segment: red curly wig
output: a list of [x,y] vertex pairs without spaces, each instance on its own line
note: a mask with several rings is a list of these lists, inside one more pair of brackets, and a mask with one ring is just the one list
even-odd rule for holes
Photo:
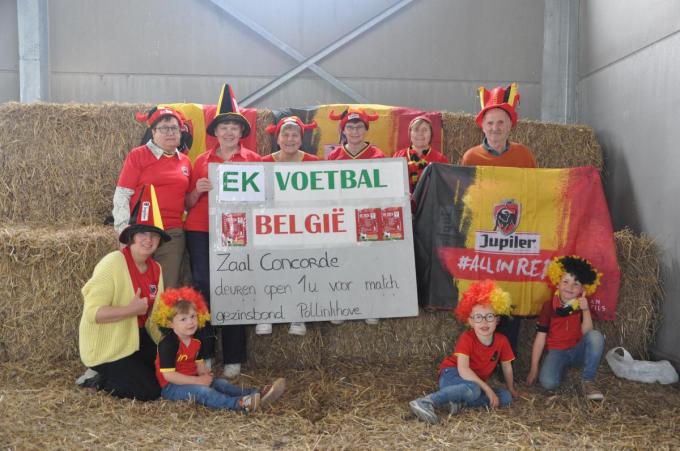
[[201,293],[190,287],[183,287],[179,288],[166,290],[161,294],[152,314],[152,320],[157,323],[160,327],[167,328],[172,328],[172,319],[176,313],[174,306],[180,301],[186,301],[192,303],[196,309],[198,322],[198,327],[201,329],[210,318],[210,314],[207,307],[204,299]]
[[512,307],[509,293],[496,286],[492,280],[488,279],[472,283],[462,296],[454,312],[457,319],[461,322],[466,323],[475,305],[490,306],[497,315],[510,315]]

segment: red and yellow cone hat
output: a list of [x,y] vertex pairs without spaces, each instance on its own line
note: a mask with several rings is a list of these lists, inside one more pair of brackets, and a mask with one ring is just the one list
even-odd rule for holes
[[138,199],[131,213],[128,225],[121,233],[119,237],[120,243],[129,244],[131,238],[134,233],[146,231],[154,232],[159,234],[164,242],[170,241],[171,237],[164,231],[163,223],[158,205],[154,185],[145,185],[142,188]]

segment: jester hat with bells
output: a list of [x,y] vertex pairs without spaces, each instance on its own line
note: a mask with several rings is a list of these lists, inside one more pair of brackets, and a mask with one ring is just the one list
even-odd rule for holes
[[210,136],[215,136],[215,127],[221,123],[232,121],[239,123],[243,128],[241,139],[247,137],[251,131],[251,127],[247,119],[241,113],[232,89],[229,84],[224,84],[222,88],[219,100],[217,105],[216,114],[214,118],[207,127],[206,131]]
[[159,234],[163,242],[171,241],[171,237],[165,232],[155,192],[154,185],[144,185],[141,189],[139,197],[131,213],[128,225],[119,235],[119,241],[124,244],[129,244],[133,235],[138,232],[153,232]]
[[288,117],[281,118],[277,124],[272,124],[266,127],[265,131],[270,134],[272,134],[277,138],[283,127],[289,124],[293,124],[299,127],[301,136],[305,131],[313,129],[317,127],[317,123],[313,120],[310,124],[304,124],[301,119],[297,116],[288,116]]
[[156,323],[161,329],[167,330],[172,329],[172,319],[176,313],[174,309],[175,305],[180,301],[186,301],[192,303],[197,313],[197,320],[199,329],[205,326],[206,322],[210,320],[210,315],[204,299],[200,292],[190,287],[180,287],[166,290],[161,294],[159,300],[156,301],[156,305],[152,314],[152,321]]
[[341,131],[344,129],[348,121],[353,120],[358,120],[364,123],[367,130],[369,129],[369,123],[373,121],[378,120],[379,116],[378,114],[370,114],[366,113],[363,109],[359,108],[349,107],[341,113],[337,115],[333,110],[329,114],[329,119],[336,121],[340,121],[339,127]]
[[496,315],[510,315],[512,308],[510,294],[499,287],[498,288],[492,280],[486,280],[478,281],[471,284],[463,294],[454,312],[456,317],[461,323],[466,324],[475,305],[490,306]]
[[499,108],[503,110],[510,116],[513,128],[515,126],[518,118],[516,108],[520,101],[520,97],[516,83],[512,83],[504,88],[500,86],[495,87],[490,91],[483,87],[478,87],[481,109],[476,118],[476,122],[481,129],[483,123],[483,119],[486,112],[494,108]]

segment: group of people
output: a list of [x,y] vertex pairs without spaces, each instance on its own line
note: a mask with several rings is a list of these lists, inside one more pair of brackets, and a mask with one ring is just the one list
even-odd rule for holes
[[[91,278],[83,288],[84,306],[79,331],[80,356],[88,371],[76,381],[80,386],[92,386],[119,397],[143,400],[163,399],[191,399],[210,407],[252,412],[280,397],[286,382],[281,378],[260,389],[241,389],[224,380],[238,376],[246,359],[246,330],[244,325],[213,327],[209,321],[210,296],[208,194],[214,187],[208,176],[208,163],[243,162],[302,162],[319,160],[316,156],[301,150],[304,132],[317,126],[315,122],[306,125],[298,116],[285,117],[266,130],[275,136],[279,151],[263,157],[240,144],[251,132],[251,125],[239,110],[230,86],[224,84],[214,118],[206,128],[207,134],[216,138],[217,144],[196,158],[194,164],[179,150],[189,131],[187,120],[179,110],[159,106],[136,117],[147,124],[148,140],[130,151],[121,170],[113,198],[114,229],[122,246],[104,257],[96,266]],[[417,417],[432,424],[437,421],[434,407],[445,407],[455,414],[464,406],[504,406],[515,396],[511,365],[516,347],[518,320],[502,322],[509,339],[495,329],[500,315],[509,315],[509,296],[488,280],[471,286],[457,306],[456,316],[471,327],[458,341],[453,355],[445,359],[440,368],[439,391],[409,403]],[[567,366],[586,363],[583,379],[589,398],[602,399],[593,383],[604,340],[592,328],[584,287],[596,287],[600,275],[582,259],[571,257],[556,261],[551,279],[559,288],[554,299],[547,301],[539,319],[528,384],[538,379],[544,387],[554,390]],[[506,88],[480,89],[481,110],[476,120],[484,133],[483,143],[467,151],[459,163],[463,165],[491,165],[530,168],[537,167],[530,149],[507,139],[516,122],[519,94],[514,83]],[[384,152],[364,139],[370,123],[379,117],[351,106],[339,114],[331,111],[330,118],[339,121],[341,143],[327,155],[327,160],[348,160],[385,158]],[[410,147],[396,151],[393,157],[406,159],[411,193],[425,168],[432,163],[449,163],[444,155],[432,146],[433,128],[429,117],[419,115],[409,123]],[[486,381],[500,361],[508,390],[492,390]],[[180,270],[185,248],[189,254],[193,287],[180,287]],[[224,379],[212,377],[217,335],[221,336]],[[305,323],[291,323],[289,332],[294,335],[305,335]],[[257,324],[257,334],[271,333],[272,324]],[[539,361],[547,344],[548,352],[539,373]],[[566,314],[562,313],[575,302],[578,306]],[[378,319],[366,319],[368,324],[377,324]]]

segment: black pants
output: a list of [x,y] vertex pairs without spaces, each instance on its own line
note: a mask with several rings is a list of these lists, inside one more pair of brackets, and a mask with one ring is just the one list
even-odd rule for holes
[[[244,363],[247,358],[247,348],[246,329],[244,325],[214,326],[207,324],[204,328],[199,330],[195,337],[200,340],[207,356],[214,356],[215,352],[216,334],[221,333],[223,364]],[[196,289],[202,293],[210,310],[209,234],[205,232],[197,232],[187,231],[186,236],[187,248],[189,252],[193,284]]]
[[128,356],[113,362],[105,363],[91,368],[96,371],[102,376],[98,388],[114,396],[122,398],[132,398],[142,401],[148,401],[158,399],[160,395],[160,387],[156,379],[154,363],[157,349],[155,344],[142,327],[140,332],[140,350]]
[[509,341],[514,354],[517,358],[517,345],[520,331],[521,321],[522,317],[502,316],[497,329],[498,331],[507,337]]

